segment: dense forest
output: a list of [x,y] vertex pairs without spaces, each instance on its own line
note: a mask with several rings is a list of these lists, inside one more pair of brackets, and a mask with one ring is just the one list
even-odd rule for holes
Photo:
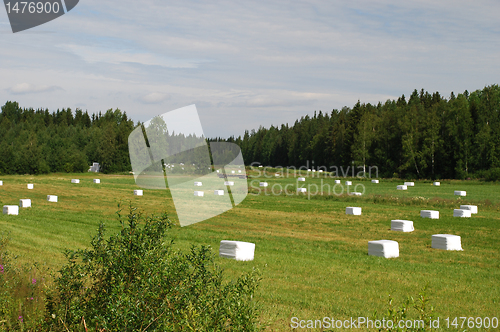
[[[471,93],[467,92],[445,98],[437,92],[430,94],[423,90],[414,90],[407,101],[404,95],[399,98],[375,105],[358,103],[351,108],[334,109],[330,113],[316,112],[313,117],[305,116],[291,126],[284,124],[279,127],[261,128],[245,133],[243,137],[216,138],[209,141],[233,141],[241,147],[246,165],[256,162],[266,166],[325,166],[329,169],[333,166],[377,166],[380,177],[420,178],[436,179],[443,178],[500,177],[500,86],[492,85]],[[68,109],[51,113],[47,110],[21,109],[16,102],[8,102],[1,108],[0,121],[0,174],[35,174],[51,172],[86,172],[91,162],[99,162],[104,172],[122,172],[131,170],[127,144],[129,135],[137,125],[119,110],[108,110],[105,114],[91,115],[78,109],[74,113]]]
[[331,167],[351,166],[353,161],[356,166],[377,166],[381,177],[422,178],[449,178],[488,177],[500,173],[500,91],[498,84],[470,93],[466,91],[456,97],[452,92],[449,98],[444,98],[437,92],[431,94],[427,92],[414,90],[408,100],[404,96],[375,105],[358,103],[351,108],[345,107],[340,110],[334,109],[330,114],[319,112],[312,117],[306,116],[295,122],[293,126],[283,124],[279,127],[260,128],[256,131],[246,132],[243,137],[230,137],[228,141],[235,142],[241,147],[246,163],[259,162],[265,166],[294,166],[311,165]]
[[0,174],[37,174],[53,172],[86,172],[93,162],[99,162],[103,172],[119,172],[131,170],[128,149],[128,136],[135,126],[132,120],[128,119],[126,114],[118,110],[109,110],[104,114],[89,114],[78,109],[73,113],[71,109],[63,109],[51,113],[46,109],[21,109],[17,102],[8,102],[1,107],[0,122]]

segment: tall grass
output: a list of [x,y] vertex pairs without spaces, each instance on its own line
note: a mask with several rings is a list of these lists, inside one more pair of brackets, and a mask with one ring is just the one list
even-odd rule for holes
[[8,243],[8,239],[4,233],[0,237],[0,331],[36,331],[40,330],[42,319],[44,312],[45,301],[46,277],[49,276],[47,271],[36,264],[18,264],[15,259],[7,249]]

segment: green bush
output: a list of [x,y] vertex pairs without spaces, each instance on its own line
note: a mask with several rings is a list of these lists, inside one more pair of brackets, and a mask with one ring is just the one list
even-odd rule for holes
[[171,224],[166,215],[156,216],[144,216],[130,205],[126,220],[117,212],[123,230],[118,234],[106,240],[104,225],[100,225],[97,235],[93,238],[90,249],[64,252],[68,260],[55,282],[55,290],[47,295],[46,318],[46,329],[60,331],[65,330],[146,331],[259,331],[258,325],[258,308],[253,296],[260,279],[258,271],[246,274],[232,282],[224,282],[222,272],[215,263],[210,248],[205,246],[193,247],[187,254],[173,249],[172,242],[165,242],[165,235]]
[[486,181],[492,181],[492,182],[496,181],[500,181],[500,168],[493,168],[485,172],[485,177]]
[[500,168],[490,168],[492,169],[477,171],[479,172],[474,173],[473,178],[480,179],[491,182],[500,181]]

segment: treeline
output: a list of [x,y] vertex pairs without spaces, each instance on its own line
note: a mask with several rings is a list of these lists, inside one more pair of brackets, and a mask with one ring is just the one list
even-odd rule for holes
[[404,95],[396,100],[391,100],[375,105],[358,103],[351,108],[345,107],[340,110],[334,109],[330,114],[319,112],[312,117],[306,116],[295,122],[292,127],[287,124],[280,127],[260,128],[256,131],[246,132],[243,137],[231,137],[227,140],[236,143],[241,147],[246,164],[258,162],[266,166],[292,166],[299,167],[304,165],[315,166],[351,166],[353,161],[356,167],[378,166],[380,177],[423,178],[433,179],[448,178],[488,177],[491,173],[500,173],[500,91],[498,84],[470,93],[466,91],[456,97],[452,92],[449,98],[444,98],[437,92],[430,94],[422,89],[419,93],[416,89],[407,100]]
[[[247,166],[256,161],[266,166],[305,166],[309,168],[356,165],[358,171],[376,165],[380,177],[425,178],[431,179],[448,178],[464,179],[469,177],[500,178],[500,86],[492,85],[470,93],[466,91],[456,97],[452,92],[449,98],[444,98],[437,92],[430,94],[422,89],[419,93],[416,89],[407,100],[404,95],[397,99],[374,105],[359,102],[351,108],[334,109],[331,113],[316,112],[313,117],[305,116],[291,126],[284,124],[279,127],[261,128],[245,133],[243,137],[218,138],[209,140],[235,142],[240,146]],[[122,172],[131,170],[128,148],[128,137],[136,125],[120,110],[109,110],[104,114],[89,114],[78,109],[73,113],[70,108],[51,113],[47,110],[21,109],[17,102],[8,102],[1,107],[0,120],[0,174],[36,174],[52,172],[86,172],[91,162],[100,162],[103,172]]]
[[21,109],[17,102],[8,102],[1,107],[0,120],[0,174],[39,174],[53,172],[86,172],[93,161],[100,163],[102,172],[119,172],[131,170],[128,148],[128,136],[134,128],[134,122],[127,117],[126,113],[119,110],[109,110],[103,114],[89,114],[77,108],[74,113],[69,108],[50,113],[48,109]]

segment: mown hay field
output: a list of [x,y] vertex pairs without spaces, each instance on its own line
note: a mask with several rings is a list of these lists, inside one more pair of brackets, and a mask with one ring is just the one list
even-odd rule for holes
[[[351,179],[357,192],[363,190],[365,195],[358,197],[328,193],[327,183],[333,189],[335,179],[324,175],[306,176],[306,182],[298,182],[295,176],[266,177],[256,172],[250,172],[248,197],[233,209],[211,219],[185,227],[174,226],[170,233],[178,248],[186,249],[193,245],[210,245],[217,256],[220,240],[234,240],[254,242],[256,246],[254,262],[240,262],[219,258],[215,259],[231,278],[255,267],[261,271],[262,279],[257,298],[262,305],[262,321],[270,331],[289,331],[292,317],[304,320],[331,317],[342,319],[361,316],[372,317],[375,311],[384,315],[390,294],[398,305],[408,296],[416,296],[425,285],[437,317],[500,317],[500,184],[475,181],[441,181],[441,187],[432,186],[432,181],[418,181],[406,191],[397,191],[396,186],[404,181],[381,179],[379,184],[372,184],[369,179]],[[63,249],[86,248],[101,222],[105,222],[109,234],[118,233],[120,226],[115,217],[119,201],[125,206],[130,203],[149,214],[167,212],[176,223],[175,208],[168,190],[144,190],[144,196],[133,196],[133,190],[137,188],[131,175],[99,175],[101,184],[92,183],[95,174],[53,174],[40,176],[1,176],[0,205],[17,205],[20,199],[31,198],[33,207],[21,209],[18,216],[0,215],[0,231],[10,235],[9,251],[16,256],[19,263],[36,263],[50,271],[57,271],[64,262]],[[381,239],[399,241],[400,257],[392,260],[367,255],[368,241]],[[463,251],[445,251],[431,248],[432,234],[453,234],[461,236]],[[410,233],[392,232],[390,226],[391,219],[405,219],[414,221],[415,231]],[[469,218],[455,218],[452,211],[461,204],[478,205],[479,213]],[[440,220],[420,218],[421,209],[440,210]],[[345,215],[346,206],[362,206],[362,216]],[[296,184],[308,188],[308,194],[296,194]],[[58,195],[58,203],[47,202],[46,195]],[[454,196],[454,190],[467,190],[467,197]],[[265,180],[270,184],[265,190],[257,184]],[[71,178],[80,178],[80,184],[71,184]],[[27,183],[34,183],[34,190],[27,190]]]

